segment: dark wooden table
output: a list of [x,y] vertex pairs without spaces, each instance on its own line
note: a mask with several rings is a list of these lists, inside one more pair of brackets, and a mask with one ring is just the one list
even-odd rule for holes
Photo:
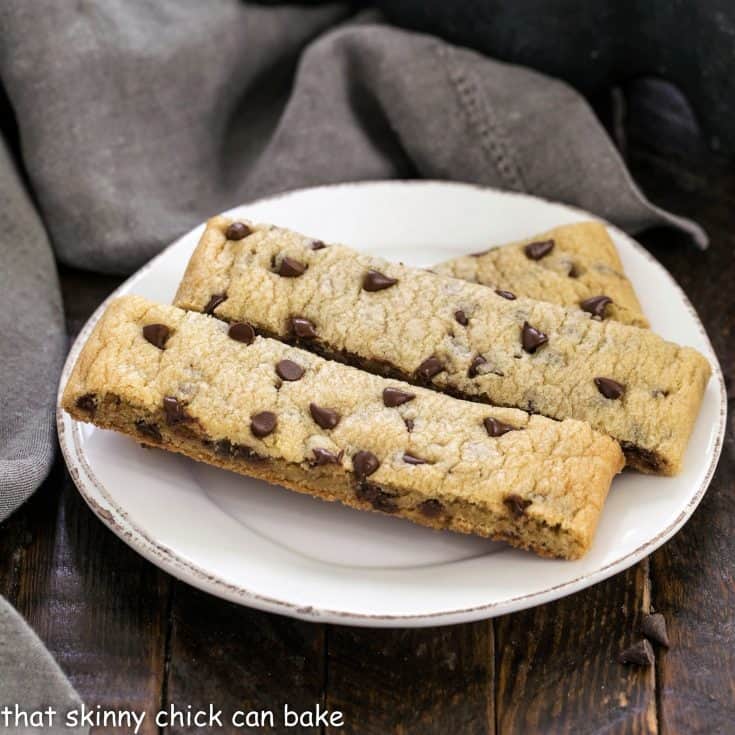
[[[602,733],[734,733],[735,729],[735,447],[732,417],[723,455],[708,494],[686,527],[651,557],[607,581],[557,602],[497,619],[458,626],[413,630],[361,629],[306,623],[242,608],[194,590],[147,563],[103,526],[82,501],[60,459],[39,493],[0,527],[0,589],[39,633],[88,705],[155,711],[173,701],[180,707],[214,705],[222,709],[309,709],[318,703],[344,712],[345,726],[328,732],[371,734]],[[683,237],[669,231],[651,232],[641,239],[682,285],[702,317],[726,373],[730,398],[735,397],[735,167],[703,146],[674,100],[654,86],[636,84],[597,105],[638,181],[655,202],[697,219],[711,234],[712,247],[699,253]],[[627,668],[616,662],[616,654],[632,641],[640,615],[653,607],[666,616],[672,646],[658,653],[655,668]],[[119,281],[66,270],[61,272],[70,333],[76,333],[93,309]],[[293,728],[285,732],[319,732],[322,728]],[[144,732],[157,731],[149,714]]]

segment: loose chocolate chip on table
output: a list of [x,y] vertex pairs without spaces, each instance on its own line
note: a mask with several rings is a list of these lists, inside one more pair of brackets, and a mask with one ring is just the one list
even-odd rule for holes
[[219,294],[213,294],[210,299],[204,307],[203,312],[210,315],[213,315],[215,309],[220,305],[227,299],[227,295],[224,293]]
[[550,240],[538,241],[527,244],[524,248],[524,252],[527,257],[532,260],[539,260],[549,254],[554,247],[554,239],[548,239]]
[[176,398],[172,396],[166,396],[163,400],[163,408],[166,416],[166,420],[169,425],[175,425],[181,423],[190,419],[185,409],[185,405]]
[[509,494],[502,500],[514,518],[520,518],[525,514],[526,508],[532,504],[532,501],[523,498],[517,494]]
[[287,359],[283,359],[276,364],[276,374],[282,379],[286,381],[298,381],[303,376],[305,371],[303,367],[295,362]]
[[473,378],[478,375],[478,371],[480,366],[487,363],[487,360],[481,355],[476,355],[472,360],[468,369],[468,377]]
[[619,399],[623,396],[625,389],[623,385],[612,379],[603,377],[594,377],[594,382],[597,387],[599,392],[606,398],[613,400]]
[[418,509],[423,515],[429,518],[436,518],[444,511],[444,507],[442,503],[435,499],[429,499],[419,504]]
[[313,449],[313,459],[312,464],[315,466],[319,466],[329,464],[339,464],[343,454],[341,450],[338,455],[324,448],[317,447]]
[[516,430],[516,428],[492,417],[486,417],[483,422],[487,432],[490,437],[499,437],[511,431]]
[[235,323],[229,326],[228,331],[228,336],[235,340],[249,345],[255,340],[255,330],[249,323],[243,322]]
[[406,427],[408,432],[410,433],[413,431],[414,427],[414,420],[410,418],[404,418],[404,423]]
[[463,326],[467,326],[469,322],[468,318],[463,310],[457,310],[454,314],[455,319],[459,324]]
[[331,409],[321,407],[314,403],[310,403],[309,409],[313,419],[322,429],[332,429],[336,427],[341,419],[341,415],[337,412]]
[[641,640],[632,646],[626,649],[619,654],[618,659],[620,663],[641,666],[650,666],[654,664],[655,658],[653,650],[650,644],[647,640]]
[[159,349],[163,349],[170,333],[169,328],[163,324],[157,323],[144,326],[142,332],[145,339],[150,343]]
[[403,460],[406,464],[417,465],[430,464],[428,461],[421,458],[406,451],[403,455]]
[[327,246],[326,245],[323,241],[319,240],[314,240],[311,244],[311,250],[313,251],[317,251],[325,248]]
[[306,265],[298,260],[285,256],[281,261],[277,273],[283,277],[297,277],[302,275],[306,269]]
[[667,632],[666,624],[664,616],[660,613],[656,613],[643,616],[640,627],[640,633],[647,638],[667,648],[670,644]]
[[256,414],[251,417],[251,421],[250,428],[253,435],[259,438],[263,438],[269,435],[275,430],[277,423],[277,415],[269,411],[264,411]]
[[601,295],[597,296],[591,297],[580,302],[580,307],[583,311],[587,312],[600,319],[604,319],[605,310],[608,304],[612,304],[613,302],[611,298],[605,295]]
[[432,378],[446,369],[440,360],[435,356],[431,356],[421,363],[416,370],[416,375],[420,378],[426,380],[431,380]]
[[141,419],[135,421],[136,430],[141,434],[157,442],[162,442],[162,436],[158,427],[155,423],[151,423]]
[[365,291],[374,292],[386,289],[398,283],[398,280],[390,277],[376,270],[370,268],[364,276],[362,286]]
[[539,347],[548,342],[548,336],[544,333],[532,326],[528,322],[524,322],[522,329],[522,345],[524,350],[529,353],[534,354]]
[[89,393],[81,396],[76,399],[75,403],[76,407],[82,410],[93,414],[96,409],[97,404],[95,394]]
[[240,240],[246,237],[252,233],[252,228],[241,222],[232,222],[227,229],[225,235],[228,240]]
[[515,294],[509,291],[500,289],[496,289],[495,292],[498,295],[508,300],[514,300],[517,298]]
[[404,404],[414,399],[416,395],[398,388],[388,387],[383,390],[383,402],[386,407],[396,407]]
[[311,339],[317,336],[316,328],[312,322],[302,317],[292,317],[291,322],[292,331],[297,337],[305,339]]
[[378,468],[380,463],[377,457],[372,452],[361,450],[356,452],[352,459],[354,473],[359,478],[363,478],[373,474]]

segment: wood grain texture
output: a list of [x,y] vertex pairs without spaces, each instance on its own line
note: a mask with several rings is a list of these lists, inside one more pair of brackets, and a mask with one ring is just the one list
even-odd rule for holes
[[345,727],[327,729],[328,733],[364,735],[444,735],[451,733],[466,735],[488,735],[495,732],[494,697],[494,652],[492,620],[463,625],[437,628],[395,630],[330,627],[328,635],[327,705],[345,713]]

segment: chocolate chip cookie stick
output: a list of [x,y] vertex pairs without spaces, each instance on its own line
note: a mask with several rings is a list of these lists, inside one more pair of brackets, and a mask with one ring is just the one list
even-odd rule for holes
[[694,350],[665,341],[649,331],[598,318],[592,313],[523,298],[511,300],[486,287],[388,262],[278,228],[233,222],[219,217],[210,221],[190,262],[175,300],[179,307],[213,314],[229,322],[247,321],[260,332],[372,371],[430,387],[467,399],[516,408],[558,419],[582,419],[621,442],[629,464],[648,473],[673,474],[678,473],[710,373],[709,362]]
[[511,409],[492,408],[376,376],[255,334],[247,323],[228,323],[129,295],[111,304],[85,345],[64,392],[62,405],[74,418],[125,433],[139,441],[328,500],[338,500],[353,507],[393,514],[427,526],[489,536],[550,557],[577,558],[588,550],[612,478],[624,462],[618,444],[579,421],[557,422]]
[[447,261],[431,268],[437,274],[454,277],[492,287],[507,298],[525,297],[581,309],[600,319],[609,319],[640,327],[648,326],[632,285],[625,275],[617,250],[604,225],[596,220],[559,226],[549,231],[525,240]]

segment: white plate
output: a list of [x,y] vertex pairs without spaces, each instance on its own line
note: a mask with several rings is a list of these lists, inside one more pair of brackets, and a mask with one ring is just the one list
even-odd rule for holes
[[[591,552],[576,562],[546,560],[481,539],[425,529],[391,517],[365,513],[322,502],[163,452],[144,450],[128,438],[78,423],[59,410],[58,425],[62,449],[78,488],[94,512],[131,547],[174,576],[211,593],[250,606],[305,619],[374,626],[420,626],[460,622],[507,613],[565,596],[629,567],[670,538],[691,515],[708,486],[720,452],[725,424],[726,403],[723,377],[709,341],[691,305],[670,276],[644,249],[616,228],[609,229],[653,327],[660,335],[697,348],[710,358],[714,370],[681,475],[670,479],[628,473],[615,479]],[[370,253],[420,266],[539,232],[559,224],[590,218],[584,212],[528,196],[444,182],[374,182],[313,188],[263,200],[232,210],[231,215],[284,225],[328,241],[341,241]],[[133,293],[169,303],[203,228],[199,227],[181,238],[122,285],[114,295]],[[63,387],[78,354],[105,304],[88,321],[71,351],[61,380]]]

